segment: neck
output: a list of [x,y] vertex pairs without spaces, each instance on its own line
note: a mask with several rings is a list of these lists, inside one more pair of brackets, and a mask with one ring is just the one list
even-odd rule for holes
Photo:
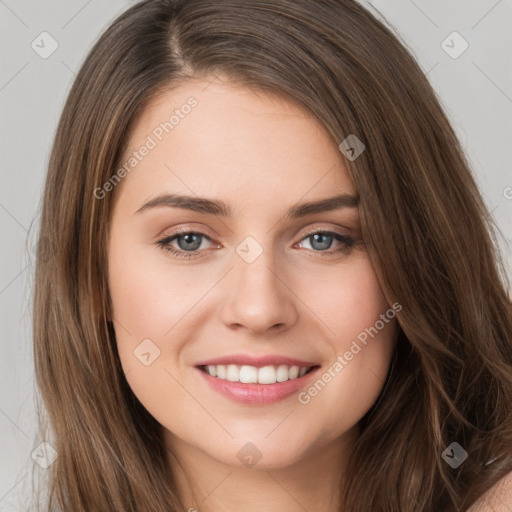
[[271,467],[270,463],[262,465],[263,459],[252,468],[228,465],[212,457],[200,449],[185,442],[166,431],[166,442],[169,449],[176,457],[170,457],[171,466],[177,483],[179,496],[187,512],[240,512],[259,512],[263,510],[285,512],[304,512],[304,510],[321,510],[327,512],[339,512],[341,508],[339,489],[346,470],[346,463],[351,450],[358,435],[357,426],[341,437],[327,442],[319,446],[312,446],[293,463],[285,467]]

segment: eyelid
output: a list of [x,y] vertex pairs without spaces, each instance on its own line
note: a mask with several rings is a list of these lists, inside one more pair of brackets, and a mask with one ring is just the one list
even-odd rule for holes
[[[188,234],[193,233],[205,236],[211,241],[215,241],[215,237],[209,229],[205,227],[200,227],[196,229],[191,225],[187,225],[174,229],[171,233],[159,235],[156,240],[163,240],[182,234]],[[301,234],[301,230],[297,231],[293,238],[300,236],[299,241],[308,236],[320,232],[332,232],[346,236],[350,236],[350,232],[354,231],[346,227],[327,227],[316,222],[316,224]],[[341,229],[345,229],[344,233]]]
[[[339,226],[337,227],[330,227],[320,226],[316,226],[311,228],[307,230],[301,234],[301,240],[309,235],[314,234],[318,232],[327,233],[331,232],[346,236],[349,236],[351,230],[344,228],[345,232],[341,231]],[[298,234],[302,232],[299,230]]]
[[172,231],[166,234],[167,230],[163,230],[163,234],[158,235],[156,238],[158,240],[162,240],[173,237],[178,235],[185,234],[194,233],[202,235],[212,240],[214,237],[209,229],[205,227],[201,227],[195,228],[191,225],[186,225],[172,230]]
[[[173,254],[175,259],[180,260],[180,259],[191,260],[210,256],[211,249],[205,249],[190,251],[185,251],[171,245],[171,243],[182,235],[193,234],[205,238],[211,242],[215,243],[215,239],[208,234],[208,229],[205,230],[201,229],[195,230],[190,226],[183,226],[176,229],[171,233],[160,238],[156,241],[156,245],[165,250]],[[312,252],[314,257],[328,257],[345,251],[358,244],[359,237],[349,233],[341,233],[339,228],[329,228],[318,226],[312,227],[307,231],[302,233],[298,241],[293,244],[294,247],[316,234],[320,233],[329,235],[335,238],[337,242],[345,246],[339,249],[321,251],[316,251],[307,249],[307,252]],[[217,248],[223,244],[217,244]]]

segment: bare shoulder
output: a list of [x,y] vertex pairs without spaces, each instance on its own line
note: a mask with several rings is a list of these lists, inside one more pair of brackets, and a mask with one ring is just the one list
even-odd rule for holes
[[467,512],[508,512],[512,511],[512,472],[510,472],[501,479],[470,508]]

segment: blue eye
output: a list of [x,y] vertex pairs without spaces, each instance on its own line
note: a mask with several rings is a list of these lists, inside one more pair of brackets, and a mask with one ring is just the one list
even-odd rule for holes
[[[198,232],[182,232],[184,233],[175,234],[158,241],[157,244],[163,249],[175,255],[176,258],[181,259],[189,259],[200,255],[196,253],[201,245],[201,237],[210,240],[205,234]],[[172,246],[170,242],[177,241],[179,248]]]
[[[198,250],[201,245],[201,239],[202,235],[198,233],[190,233],[182,235],[176,237],[180,250],[189,251],[193,251]],[[180,243],[180,240],[183,240],[183,244]]]
[[[204,249],[200,250],[202,243],[202,239],[211,240],[206,234],[200,232],[188,231],[184,231],[166,237],[156,242],[159,247],[173,254],[176,259],[188,259],[200,257]],[[357,239],[337,232],[318,230],[307,234],[300,241],[309,240],[312,248],[307,250],[327,256],[349,251],[357,242]],[[330,250],[334,242],[338,242],[341,246],[336,249]],[[173,246],[171,242],[176,242],[178,247]]]
[[[312,247],[315,251],[326,252],[332,245],[334,240],[335,240],[343,244],[345,246],[341,250],[346,249],[353,246],[355,241],[353,238],[333,232],[319,231],[310,234],[303,238],[303,240],[309,240]],[[340,248],[336,250],[329,252],[340,252]]]

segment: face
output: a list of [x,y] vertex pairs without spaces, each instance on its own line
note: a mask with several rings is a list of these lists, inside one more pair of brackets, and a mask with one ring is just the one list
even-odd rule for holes
[[[362,240],[355,190],[340,152],[320,123],[304,110],[285,99],[254,92],[226,82],[204,80],[184,84],[153,101],[134,126],[117,185],[107,185],[96,195],[115,193],[109,243],[108,273],[117,345],[127,381],[142,404],[163,427],[165,439],[173,449],[186,446],[222,463],[238,466],[250,464],[249,459],[259,458],[259,467],[285,467],[341,441],[356,430],[358,422],[376,400],[388,371],[396,336],[395,312],[385,299]],[[313,204],[338,196],[329,203]]]

